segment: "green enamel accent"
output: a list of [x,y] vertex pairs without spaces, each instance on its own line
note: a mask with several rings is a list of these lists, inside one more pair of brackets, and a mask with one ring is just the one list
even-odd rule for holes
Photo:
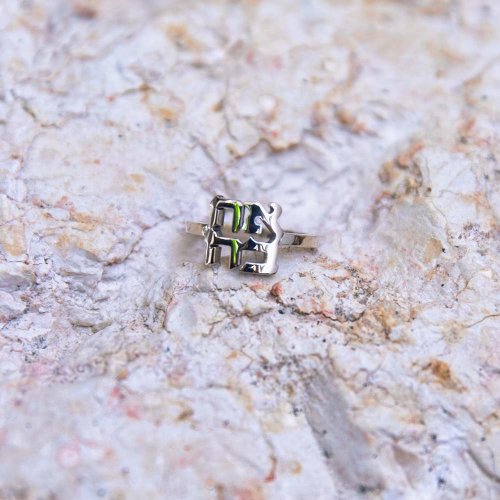
[[231,241],[231,255],[232,267],[236,266],[238,262],[238,244],[237,240],[233,239]]
[[238,232],[240,226],[241,212],[240,206],[236,203],[235,202],[234,207],[233,225],[232,229],[234,233]]

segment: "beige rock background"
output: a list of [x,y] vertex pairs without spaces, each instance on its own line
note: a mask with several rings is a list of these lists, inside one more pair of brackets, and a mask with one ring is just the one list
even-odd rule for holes
[[[0,497],[7,499],[331,499],[338,498],[429,499],[498,498],[500,493],[498,232],[500,135],[500,3],[495,0],[202,0],[95,0],[0,0]],[[217,193],[248,200],[277,201],[284,207],[283,225],[324,235],[320,251],[282,255],[279,274],[263,280],[202,266],[203,242],[182,233],[185,219],[205,220],[210,199]]]

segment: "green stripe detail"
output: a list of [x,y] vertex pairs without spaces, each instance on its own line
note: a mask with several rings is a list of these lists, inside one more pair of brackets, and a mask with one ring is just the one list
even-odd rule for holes
[[231,243],[231,255],[232,267],[233,267],[237,266],[238,262],[238,241],[232,238]]
[[233,228],[232,226],[233,233],[237,233],[240,227],[241,211],[240,207],[236,202],[233,207],[234,208],[233,223]]

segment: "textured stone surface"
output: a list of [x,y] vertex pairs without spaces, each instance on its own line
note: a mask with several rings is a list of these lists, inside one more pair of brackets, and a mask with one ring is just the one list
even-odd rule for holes
[[[498,329],[500,102],[500,4],[494,0],[339,1],[109,0],[94,1],[0,0],[0,497],[5,498],[212,498],[216,499],[449,498],[498,498],[500,486],[499,370]],[[202,265],[203,243],[182,233],[184,219],[205,219],[209,201],[216,192],[241,199],[281,202],[283,225],[324,235],[320,251],[282,255],[279,275],[257,280]]]

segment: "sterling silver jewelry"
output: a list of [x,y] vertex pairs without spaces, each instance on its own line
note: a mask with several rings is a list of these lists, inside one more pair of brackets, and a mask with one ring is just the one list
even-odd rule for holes
[[[262,204],[255,202],[243,202],[226,198],[218,194],[211,202],[211,215],[209,224],[193,222],[188,222],[186,226],[186,232],[198,236],[205,237],[206,247],[205,264],[211,265],[220,263],[222,246],[228,246],[230,250],[229,268],[238,267],[241,272],[262,275],[271,275],[276,273],[278,269],[277,260],[279,247],[310,249],[317,247],[317,237],[303,233],[282,230],[277,220],[283,211],[278,203],[271,203],[267,211]],[[232,210],[232,224],[228,226],[225,222],[225,210]],[[254,252],[256,259],[242,261],[247,252]]]

